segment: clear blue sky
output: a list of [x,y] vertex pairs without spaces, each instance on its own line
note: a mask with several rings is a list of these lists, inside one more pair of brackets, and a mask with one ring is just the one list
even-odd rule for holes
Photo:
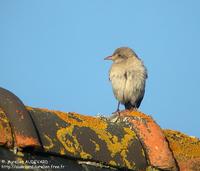
[[134,49],[135,51],[143,60],[148,69],[149,75],[146,88],[146,93],[143,101],[140,110],[152,116],[159,123],[162,128],[168,128],[178,130],[191,135],[200,137],[200,32],[200,1],[172,0],[154,0],[150,1],[142,0],[78,0],[67,1],[61,0],[16,0],[0,0],[0,86],[5,88],[15,93],[26,105],[65,111],[73,111],[84,114],[95,115],[99,113],[104,115],[108,115],[116,109],[117,102],[114,97],[112,92],[111,85],[108,80],[108,71],[111,63],[102,59],[111,54],[115,48],[122,46],[128,46]]

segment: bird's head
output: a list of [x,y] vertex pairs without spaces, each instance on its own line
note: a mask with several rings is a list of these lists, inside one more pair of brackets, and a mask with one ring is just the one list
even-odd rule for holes
[[103,59],[106,60],[111,60],[115,63],[118,63],[123,61],[129,58],[137,57],[136,53],[130,48],[126,47],[119,47],[121,48],[117,48],[112,55],[105,58]]

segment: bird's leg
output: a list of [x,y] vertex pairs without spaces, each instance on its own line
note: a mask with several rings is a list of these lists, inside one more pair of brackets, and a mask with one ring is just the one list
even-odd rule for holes
[[120,102],[118,102],[117,109],[113,114],[115,114],[119,116],[120,116],[120,111],[119,106],[120,108]]
[[116,113],[117,113],[119,118],[120,115],[120,111],[119,106],[120,108],[120,102],[118,102]]
[[120,102],[118,102],[117,109],[116,111],[111,114],[118,114],[119,116],[120,112],[119,108],[120,106]]
[[118,102],[117,109],[116,111],[111,114],[114,114],[110,117],[109,118],[111,122],[117,122],[118,121],[120,116],[120,112],[119,108],[120,106],[120,102]]
[[119,101],[118,103],[116,112],[119,112],[120,110],[119,111],[120,103]]

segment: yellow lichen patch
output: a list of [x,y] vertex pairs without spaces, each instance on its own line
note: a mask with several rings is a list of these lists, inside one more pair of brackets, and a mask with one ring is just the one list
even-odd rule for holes
[[108,163],[111,165],[117,165],[117,163],[113,160],[112,160]]
[[60,149],[60,154],[63,155],[67,154],[65,153],[65,149],[63,148]]
[[126,150],[122,150],[120,154],[121,154],[122,157],[123,155],[123,160],[126,164],[128,168],[131,168],[133,165],[133,163],[131,163],[126,159],[127,155],[127,151]]
[[[72,135],[72,134],[74,127],[72,124],[71,126],[65,127],[67,128],[62,128],[57,131],[57,137],[67,151],[75,155],[80,152],[82,152],[81,149],[81,148],[76,137]],[[66,139],[67,134],[70,138],[71,136],[71,141],[70,139]]]
[[5,144],[9,147],[13,145],[12,142],[13,144],[13,137],[12,135],[10,126],[9,121],[6,115],[2,109],[0,107],[0,145]]
[[174,154],[176,159],[179,159],[183,161],[187,161],[189,159],[200,158],[200,140],[197,138],[191,137],[184,134],[180,132],[171,130],[163,130],[164,133],[169,142],[170,147],[172,150]]
[[100,147],[99,144],[98,144],[94,141],[90,139],[90,140],[95,146],[95,152],[96,152],[100,151]]
[[122,149],[121,156],[122,156],[124,161],[129,168],[133,167],[134,163],[130,163],[128,159],[127,161],[127,154],[128,150],[127,152],[127,147],[131,141],[132,142],[136,137],[136,136],[134,132],[128,128],[124,128],[124,131],[128,134],[125,134],[124,139],[122,142],[122,145],[125,147],[123,151]]
[[151,167],[153,166],[148,166],[150,167],[146,168],[146,171],[162,171],[159,169]]
[[42,146],[45,148],[43,149],[49,150],[54,147],[53,141],[52,140],[49,136],[45,134],[44,136],[48,142],[49,144],[50,145],[46,145]]
[[124,128],[124,129],[126,133],[122,139],[121,138],[121,142],[118,138],[118,137],[111,135],[110,133],[105,131],[103,134],[98,134],[101,139],[106,142],[108,148],[112,157],[114,158],[115,155],[120,154],[121,157],[125,164],[128,168],[132,168],[134,167],[134,163],[130,163],[127,158],[128,147],[131,142],[133,142],[133,141],[136,137],[134,132],[128,128]]
[[[103,134],[98,134],[100,135],[99,137],[107,143],[107,146],[110,152],[111,152],[111,156],[113,157],[118,153],[120,153],[122,158],[125,162],[127,161],[126,158],[127,156],[126,155],[128,146],[131,141],[132,143],[132,140],[136,137],[134,132],[128,128],[124,128],[124,131],[128,134],[125,134],[123,138],[122,137],[121,142],[116,136],[112,135],[108,132],[106,132]],[[126,164],[128,164],[127,162]]]
[[9,123],[9,121],[3,110],[0,108],[0,120],[4,122],[5,123]]
[[81,158],[88,159],[92,158],[92,155],[89,154],[83,151],[81,151],[80,154]]
[[146,157],[145,156],[145,153],[143,149],[141,149],[142,156]]
[[[67,128],[62,128],[57,131],[57,137],[64,147],[65,149],[66,150],[71,153],[75,155],[80,154],[81,157],[85,159],[91,158],[91,155],[83,151],[80,144],[79,143],[76,136],[72,135],[72,134],[74,127],[72,124],[71,126],[65,127]],[[72,141],[71,141],[68,139],[66,139],[66,135],[70,136]]]

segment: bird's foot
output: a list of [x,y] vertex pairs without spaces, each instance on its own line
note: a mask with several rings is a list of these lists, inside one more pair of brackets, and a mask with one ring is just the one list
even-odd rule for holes
[[120,117],[118,116],[120,115],[111,115],[113,116],[109,117],[109,121],[112,122],[117,123],[118,122]]
[[116,110],[118,111],[113,112],[111,117],[109,117],[109,120],[112,122],[117,122],[119,120],[120,116],[120,110]]
[[134,106],[133,111],[138,111],[138,109],[139,108],[135,107]]
[[132,107],[129,109],[127,110],[134,111],[138,111],[138,108],[136,107]]
[[120,116],[120,110],[117,110],[111,114],[116,115]]

